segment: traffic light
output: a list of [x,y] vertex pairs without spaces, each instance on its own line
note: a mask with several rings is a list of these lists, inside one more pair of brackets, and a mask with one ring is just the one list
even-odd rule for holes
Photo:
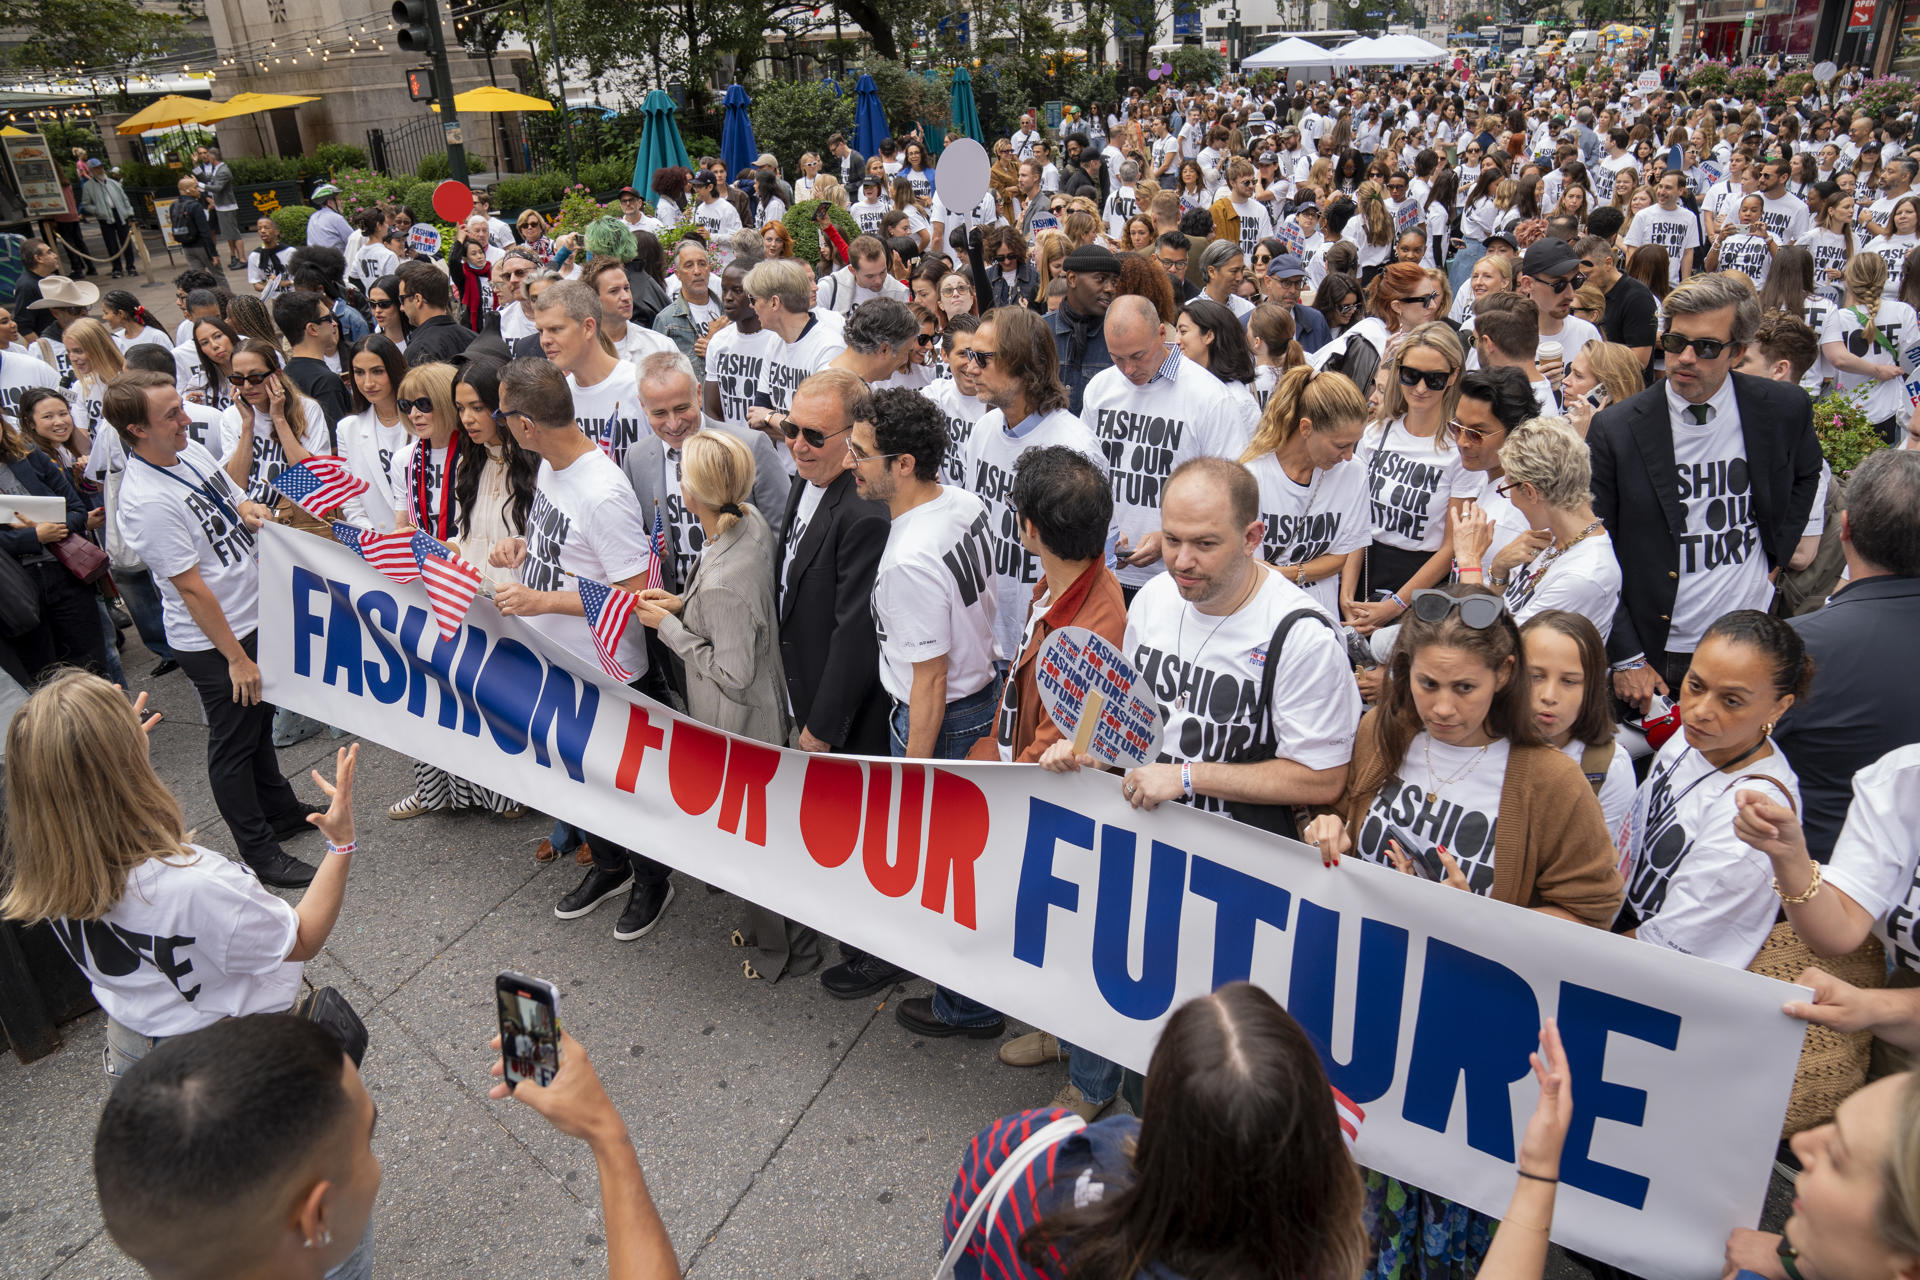
[[436,96],[436,88],[432,68],[421,67],[407,70],[407,85],[410,97],[413,101],[432,101]]
[[394,0],[391,11],[399,48],[405,52],[425,53],[433,51],[438,33],[438,12],[432,0]]

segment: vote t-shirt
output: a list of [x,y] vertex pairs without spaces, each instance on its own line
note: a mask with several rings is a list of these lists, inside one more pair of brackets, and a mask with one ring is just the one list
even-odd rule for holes
[[[253,500],[269,506],[277,505],[281,497],[270,482],[290,464],[270,414],[259,412],[243,401],[236,401],[224,411],[221,422],[222,466],[232,460],[239,449],[250,449],[251,457],[247,494]],[[297,433],[300,444],[311,453],[329,453],[328,434],[323,412],[315,402],[302,398],[304,428]]]
[[1523,623],[1539,612],[1555,609],[1576,613],[1594,623],[1604,642],[1609,636],[1622,585],[1622,577],[1609,534],[1603,530],[1581,539],[1557,555],[1550,546],[1512,573],[1506,593],[1508,608],[1516,623]]
[[1627,888],[1625,906],[1637,919],[1640,940],[1744,970],[1768,938],[1779,909],[1770,859],[1734,835],[1737,794],[1750,790],[1800,810],[1797,776],[1778,748],[1760,759],[1743,763],[1735,774],[1721,773],[1678,733],[1662,747],[1636,797],[1621,844]]
[[215,647],[193,619],[171,578],[195,568],[220,606],[235,637],[243,639],[257,628],[259,580],[255,536],[240,519],[238,505],[248,499],[205,448],[190,441],[172,466],[163,468],[136,457],[128,462],[119,492],[116,516],[126,545],[150,569],[163,601],[163,626],[170,648],[201,652]]
[[395,514],[401,503],[399,492],[394,488],[392,472],[395,457],[411,443],[402,418],[388,426],[382,425],[371,408],[361,413],[348,415],[337,424],[336,435],[341,453],[351,474],[369,485],[369,490],[346,504],[345,513],[349,522],[371,526],[380,532],[391,532],[395,527]]
[[[1312,597],[1278,573],[1261,568],[1261,583],[1247,603],[1227,616],[1204,613],[1181,597],[1174,579],[1163,573],[1142,587],[1129,607],[1123,650],[1167,718],[1159,758],[1163,762],[1236,762],[1261,742],[1272,742],[1275,756],[1315,770],[1348,763],[1363,709],[1342,640],[1316,617],[1303,617],[1293,625],[1278,656],[1269,653],[1275,631],[1285,616],[1303,609],[1321,612]],[[1270,662],[1277,662],[1271,704],[1260,706],[1263,673]],[[1189,803],[1206,812],[1227,813],[1224,801],[1200,795]]]
[[1853,800],[1823,876],[1828,886],[1847,895],[1875,921],[1874,931],[1883,939],[1890,962],[1899,969],[1920,972],[1920,847],[1911,813],[1913,798],[1920,793],[1920,743],[1897,748],[1853,776]]
[[300,992],[303,964],[287,960],[297,938],[299,921],[294,908],[265,889],[250,869],[202,846],[187,845],[187,853],[166,859],[150,858],[130,870],[120,900],[99,920],[58,919],[51,926],[72,959],[86,973],[96,999],[111,1018],[138,1034],[163,1038],[198,1030],[224,1018],[288,1010]]
[[1105,453],[1082,421],[1063,408],[1020,424],[1017,433],[1007,428],[1002,411],[992,408],[974,427],[963,450],[964,487],[981,499],[987,510],[993,584],[996,600],[995,637],[1002,655],[1016,654],[1033,585],[1042,576],[1038,556],[1026,550],[1021,543],[1018,519],[1011,503],[1014,463],[1030,448],[1059,445],[1083,454],[1106,471]]
[[776,346],[767,361],[765,379],[756,394],[765,397],[766,407],[783,412],[789,409],[794,391],[808,377],[822,369],[846,349],[843,330],[839,325],[823,320],[819,312],[814,312],[809,318],[796,340],[790,343],[781,340],[775,335]]
[[1381,785],[1358,830],[1352,833],[1355,854],[1372,862],[1392,867],[1388,846],[1390,840],[1418,864],[1440,865],[1437,850],[1443,848],[1456,861],[1471,891],[1484,897],[1491,893],[1495,874],[1495,839],[1498,812],[1511,745],[1501,737],[1482,747],[1460,747],[1438,742],[1423,730],[1415,736],[1398,768]]
[[636,440],[651,433],[637,387],[637,369],[629,361],[619,360],[605,378],[583,387],[572,373],[566,377],[572,391],[575,415],[581,431],[618,465],[623,462],[626,452]]
[[943,461],[941,479],[943,483],[965,486],[964,447],[975,425],[989,410],[980,398],[963,394],[952,377],[937,378],[921,389],[921,394],[938,407],[947,423],[949,441],[947,453]]
[[[1266,527],[1260,554],[1267,563],[1284,566],[1300,565],[1329,554],[1343,554],[1366,547],[1371,540],[1370,501],[1364,470],[1353,460],[1341,460],[1328,470],[1316,470],[1306,485],[1289,478],[1275,454],[1265,454],[1246,464],[1259,485],[1260,517]],[[1332,617],[1338,618],[1339,573],[1303,586],[1304,591]]]
[[1483,477],[1462,467],[1458,452],[1435,437],[1419,437],[1407,431],[1403,418],[1395,418],[1380,428],[1370,428],[1357,445],[1355,460],[1366,476],[1371,508],[1372,540],[1407,550],[1436,551],[1445,540],[1448,503],[1453,498],[1476,498],[1483,487]]
[[880,678],[885,691],[898,702],[910,702],[915,664],[946,656],[946,700],[950,703],[979,692],[994,679],[997,600],[989,586],[990,535],[988,509],[973,493],[943,485],[938,496],[894,518],[875,576],[871,600],[880,653]]
[[[1862,322],[1863,308],[1842,305],[1829,312],[1819,336],[1822,344],[1839,343],[1854,356],[1872,361],[1896,363],[1911,373],[1916,347],[1920,347],[1920,322],[1911,306],[1888,293],[1883,296],[1871,330]],[[1846,393],[1865,386],[1864,411],[1870,422],[1880,422],[1896,417],[1910,405],[1903,377],[1883,379],[1836,369],[1836,387]]]
[[1666,648],[1670,652],[1694,652],[1705,630],[1724,613],[1739,609],[1765,609],[1773,596],[1766,561],[1752,514],[1752,486],[1732,380],[1728,379],[1711,403],[1713,411],[1705,425],[1694,423],[1670,388],[1666,394],[1673,429],[1678,497],[1686,517],[1679,543],[1678,585]]
[[[536,493],[527,524],[527,554],[520,567],[519,582],[535,591],[578,591],[578,581],[566,573],[612,585],[645,575],[651,559],[649,533],[633,488],[620,468],[598,450],[586,453],[558,471],[543,459],[536,480]],[[527,617],[528,624],[597,666],[598,658],[589,624],[581,616],[553,613]],[[637,678],[648,670],[644,626],[630,620],[616,651],[617,662]]]

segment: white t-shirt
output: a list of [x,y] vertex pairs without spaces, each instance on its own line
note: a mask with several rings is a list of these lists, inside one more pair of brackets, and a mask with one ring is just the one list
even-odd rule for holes
[[881,200],[868,201],[860,200],[850,206],[849,211],[855,220],[861,234],[878,237],[880,233],[881,221],[885,214],[891,210],[891,204]]
[[[1005,220],[1000,217],[991,192],[984,194],[971,211],[951,211],[938,194],[934,196],[927,225],[942,223],[942,238],[947,242],[955,231],[1003,224]],[[943,246],[933,246],[936,252],[951,253]]]
[[1913,234],[1876,236],[1864,247],[1865,251],[1878,253],[1887,265],[1887,280],[1883,290],[1883,297],[1897,297],[1902,287],[1905,259],[1916,246],[1920,246],[1920,237]]
[[763,327],[750,334],[742,331],[738,325],[730,325],[710,337],[704,368],[707,382],[718,387],[720,421],[743,427],[747,424],[747,412],[766,379],[768,362],[782,344],[777,334]]
[[1850,898],[1875,920],[1875,931],[1885,942],[1889,960],[1897,968],[1920,972],[1920,843],[1912,817],[1913,798],[1920,795],[1920,743],[1897,748],[1856,773],[1853,780],[1854,797],[1825,871],[1824,881]]
[[981,399],[961,393],[953,377],[937,378],[922,388],[920,393],[940,409],[947,422],[949,443],[942,467],[941,479],[944,484],[966,487],[964,449],[975,425],[990,410]]
[[[412,526],[437,537],[441,503],[447,492],[448,479],[446,470],[449,446],[433,447],[424,439],[414,438],[390,460],[388,489],[394,495],[396,511]],[[424,458],[426,501],[424,507],[416,502],[420,470]],[[457,524],[449,519],[449,533],[458,528]]]
[[1678,496],[1686,518],[1684,534],[1679,538],[1678,584],[1667,644],[1668,652],[1693,652],[1706,629],[1723,614],[1738,609],[1765,609],[1773,596],[1759,531],[1751,515],[1752,485],[1731,377],[1711,401],[1714,411],[1705,425],[1697,425],[1677,407],[1680,403],[1670,388],[1666,394],[1674,440]]
[[[633,488],[619,466],[598,450],[586,453],[559,471],[543,460],[537,474],[535,499],[527,522],[527,554],[519,569],[519,582],[541,591],[577,591],[579,584],[564,571],[610,585],[645,576],[651,559],[649,533]],[[528,624],[596,665],[599,660],[590,628],[584,617],[554,613],[528,616]],[[630,619],[615,653],[619,664],[638,678],[648,670],[644,627]]]
[[296,943],[299,921],[293,907],[266,890],[248,868],[201,846],[189,844],[192,860],[151,858],[130,870],[122,897],[99,921],[57,920],[51,924],[66,950],[87,976],[97,1000],[110,1017],[137,1034],[160,1037],[186,1034],[228,1017],[288,1010],[299,994],[304,965],[286,959]]
[[[1848,256],[1846,238],[1838,231],[1815,228],[1802,235],[1795,243],[1808,248],[1814,257],[1816,287],[1825,287],[1840,281]],[[1726,269],[1727,254],[1723,246],[1721,258],[1722,269]],[[1763,274],[1755,277],[1756,282],[1764,282]]]
[[163,626],[170,648],[201,652],[215,647],[192,618],[171,578],[196,568],[220,606],[235,637],[243,639],[257,628],[259,576],[255,536],[239,518],[238,505],[247,499],[206,449],[190,441],[173,466],[164,469],[136,457],[128,462],[120,489],[116,515],[125,543],[149,568],[163,600]]
[[500,308],[498,312],[501,339],[509,344],[536,335],[537,329],[522,301],[513,301]]
[[1669,212],[1656,204],[1647,206],[1635,215],[1623,241],[1626,245],[1637,247],[1653,243],[1665,249],[1669,256],[1669,277],[1674,281],[1679,281],[1682,260],[1700,243],[1698,222],[1695,215],[1684,207]]
[[[1597,797],[1600,803],[1610,835],[1617,845],[1631,811],[1637,787],[1632,758],[1624,745],[1616,741]],[[1581,761],[1587,745],[1574,738],[1561,750],[1578,765]]]
[[[1160,494],[1173,469],[1192,457],[1213,456],[1238,459],[1242,442],[1221,382],[1194,361],[1178,359],[1171,378],[1156,377],[1146,387],[1136,386],[1116,367],[1109,367],[1088,380],[1080,418],[1104,452],[1115,507],[1110,531],[1124,535],[1129,548],[1137,548],[1146,536],[1160,529]],[[1162,563],[1141,567],[1122,567],[1116,571],[1123,586],[1138,587],[1165,569]]]
[[45,387],[59,390],[60,376],[54,368],[37,357],[9,352],[0,353],[0,412],[11,422],[18,425],[18,404],[24,392],[31,387]]
[[[1769,236],[1737,233],[1726,236],[1720,243],[1717,269],[1743,275],[1752,280],[1757,288],[1763,287],[1770,270],[1772,259],[1769,245],[1777,245]],[[1836,232],[1811,232],[1808,236],[1826,236],[1837,242],[1841,239]],[[1820,260],[1820,250],[1816,248],[1816,279]],[[1802,237],[1802,243],[1809,238]]]
[[380,278],[397,272],[399,267],[399,257],[383,244],[375,242],[361,246],[355,257],[348,277],[364,291]]
[[1370,428],[1359,442],[1354,460],[1366,476],[1371,508],[1371,540],[1408,550],[1436,551],[1447,538],[1447,506],[1452,498],[1478,498],[1484,484],[1483,477],[1462,467],[1458,452],[1450,447],[1442,449],[1437,438],[1410,435],[1400,417],[1380,428]]
[[1763,758],[1741,765],[1737,774],[1721,774],[1678,733],[1663,746],[1637,795],[1621,842],[1627,906],[1639,917],[1639,939],[1744,970],[1768,938],[1779,909],[1770,860],[1734,835],[1737,793],[1752,790],[1783,803],[1782,791],[1770,784],[1739,780],[1753,774],[1778,780],[1796,811],[1801,808],[1797,776],[1777,747]]
[[1605,156],[1599,165],[1590,169],[1596,204],[1606,204],[1612,200],[1619,174],[1629,168],[1638,173],[1639,165],[1630,153],[1623,153],[1617,156]]
[[[240,447],[250,448],[252,456],[247,492],[250,498],[269,506],[277,504],[281,496],[269,484],[289,463],[270,415],[256,412],[245,401],[236,401],[223,412],[221,423],[222,466],[231,460]],[[302,398],[305,427],[299,434],[299,443],[311,453],[328,453],[328,432],[323,412],[314,401]]]
[[1810,212],[1805,202],[1792,195],[1783,195],[1776,199],[1763,199],[1764,208],[1763,220],[1767,230],[1781,243],[1792,243],[1811,229],[1812,223]]
[[842,328],[821,319],[820,313],[814,312],[796,341],[787,344],[775,335],[776,346],[766,362],[767,375],[755,393],[768,399],[770,408],[784,412],[790,407],[793,393],[806,378],[822,369],[846,349]]
[[[1225,617],[1203,613],[1183,599],[1172,576],[1161,574],[1142,587],[1129,608],[1123,649],[1167,717],[1160,755],[1162,762],[1234,762],[1262,740],[1273,742],[1275,755],[1311,769],[1327,769],[1348,762],[1363,709],[1344,647],[1333,628],[1314,617],[1301,618],[1290,629],[1280,656],[1267,652],[1279,623],[1292,612],[1321,607],[1301,589],[1277,573],[1262,569],[1261,584],[1245,606]],[[1259,706],[1263,674],[1269,661],[1277,661],[1271,705]],[[1207,812],[1226,813],[1224,801],[1201,795],[1189,803]]]
[[[1274,231],[1271,217],[1265,204],[1255,199],[1242,201],[1234,200],[1229,202],[1239,217],[1239,241],[1242,253],[1250,263],[1259,240],[1272,236]],[[1364,249],[1363,245],[1363,265],[1367,265],[1364,261]],[[1356,215],[1355,224],[1360,221]]]
[[1117,187],[1108,198],[1103,212],[1108,236],[1117,241],[1123,241],[1126,221],[1137,211],[1136,189],[1131,186]]
[[1471,891],[1484,897],[1491,893],[1495,876],[1495,839],[1498,811],[1512,744],[1500,737],[1483,747],[1458,747],[1435,741],[1424,730],[1414,737],[1398,769],[1382,784],[1353,838],[1356,855],[1382,865],[1393,865],[1387,846],[1390,839],[1418,863],[1442,846],[1455,859]]
[[947,656],[946,700],[950,703],[979,692],[995,678],[996,593],[988,589],[992,554],[987,507],[971,493],[953,486],[942,486],[938,496],[893,519],[876,573],[872,593],[872,608],[879,645],[881,683],[889,695],[903,704],[911,699],[914,664]]
[[1594,623],[1604,641],[1609,637],[1621,590],[1622,577],[1609,534],[1604,529],[1578,541],[1556,557],[1549,547],[1513,573],[1506,592],[1507,605],[1517,625],[1545,610],[1558,609],[1576,613]]
[[[1822,344],[1841,343],[1850,354],[1876,362],[1894,362],[1909,374],[1914,370],[1912,354],[1920,343],[1920,322],[1912,307],[1890,294],[1883,295],[1875,320],[1878,338],[1862,326],[1860,309],[1849,306],[1835,307],[1828,315],[1819,335]],[[1896,417],[1910,405],[1903,378],[1881,379],[1835,369],[1836,387],[1845,392],[1865,385],[1864,412],[1871,423]]]
[[692,207],[693,220],[708,233],[709,244],[742,229],[740,217],[731,202],[723,196],[711,202],[696,200]]
[[678,352],[678,347],[668,336],[635,323],[630,322],[621,338],[613,343],[619,359],[633,364],[637,372],[638,362],[648,354],[666,352]]
[[1014,462],[1030,448],[1061,445],[1082,453],[1106,471],[1106,457],[1097,440],[1080,420],[1064,409],[1021,424],[1023,431],[1017,436],[1006,427],[1003,413],[993,408],[975,426],[963,447],[963,486],[982,500],[988,512],[991,543],[990,565],[996,598],[995,637],[1002,654],[1016,654],[1032,588],[1042,575],[1038,556],[1025,550],[1020,541],[1019,523],[1011,505]]
[[367,492],[347,504],[345,511],[348,522],[368,524],[382,532],[391,532],[395,527],[394,515],[401,501],[391,481],[394,458],[410,444],[403,418],[388,426],[380,425],[376,411],[370,408],[364,412],[345,416],[337,425],[335,436],[350,473],[370,486]]
[[633,364],[624,359],[617,362],[606,377],[588,386],[581,386],[573,374],[566,375],[572,392],[576,420],[581,430],[618,464],[623,462],[627,449],[637,440],[652,433],[637,387],[637,370]]
[[[1260,517],[1266,526],[1260,555],[1270,565],[1299,565],[1328,554],[1343,554],[1366,547],[1371,540],[1370,501],[1364,469],[1351,459],[1337,462],[1330,470],[1316,471],[1306,485],[1299,484],[1288,477],[1275,454],[1265,454],[1246,464],[1259,485]],[[1305,585],[1304,591],[1332,617],[1338,618],[1339,573]]]

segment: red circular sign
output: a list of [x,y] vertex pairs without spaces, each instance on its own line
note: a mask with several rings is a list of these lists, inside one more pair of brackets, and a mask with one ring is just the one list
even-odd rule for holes
[[472,191],[466,184],[450,179],[438,184],[433,192],[432,205],[435,212],[449,223],[459,225],[472,213],[475,202]]

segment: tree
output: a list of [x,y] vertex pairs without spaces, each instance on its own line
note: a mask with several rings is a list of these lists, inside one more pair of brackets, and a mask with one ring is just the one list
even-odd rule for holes
[[135,63],[168,51],[183,36],[188,18],[179,15],[150,12],[131,0],[0,0],[0,25],[19,29],[26,37],[9,55],[16,66],[55,72],[81,67],[111,67],[122,92]]

